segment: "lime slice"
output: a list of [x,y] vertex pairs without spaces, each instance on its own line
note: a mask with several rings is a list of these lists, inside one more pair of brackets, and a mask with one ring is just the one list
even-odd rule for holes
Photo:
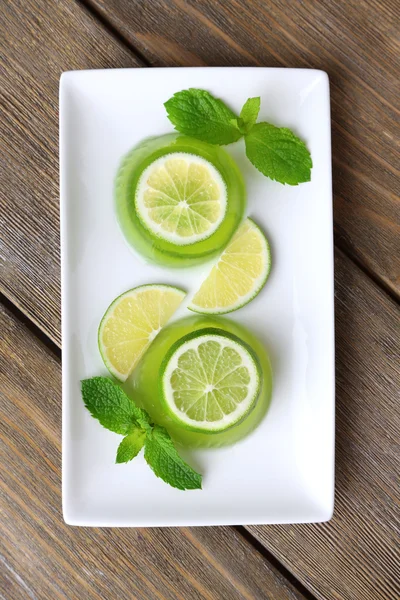
[[98,333],[98,343],[100,352],[105,364],[111,373],[121,381],[125,381],[147,348],[155,337],[177,309],[186,295],[183,291],[170,285],[144,285],[130,290],[116,298],[108,308],[101,321]]
[[212,235],[223,221],[227,206],[227,187],[221,175],[214,165],[202,157],[187,153],[178,152],[164,155],[150,164],[141,175],[136,189],[135,204],[137,215],[142,223],[152,235],[178,245],[189,245],[205,239]]
[[165,358],[161,370],[161,383],[163,404],[168,415],[183,427],[190,430],[209,433],[225,431],[243,419],[255,405],[260,390],[261,372],[257,357],[248,345],[235,336],[219,329],[207,328],[189,334],[177,341]]
[[222,314],[236,310],[251,301],[260,291],[264,285],[270,272],[271,264],[271,257],[269,244],[265,236],[258,226],[249,218],[242,224],[193,298],[188,308],[195,312],[213,314]]

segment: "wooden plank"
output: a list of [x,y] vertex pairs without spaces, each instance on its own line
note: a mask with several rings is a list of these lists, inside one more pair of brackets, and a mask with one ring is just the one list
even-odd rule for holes
[[3,116],[0,137],[4,165],[1,171],[0,196],[1,234],[1,285],[4,293],[43,330],[60,345],[60,276],[59,251],[58,131],[58,89],[60,73],[65,70],[90,68],[127,67],[140,66],[140,61],[109,34],[85,11],[73,3],[65,1],[49,3],[45,0],[14,0],[3,4],[0,13],[0,25],[3,43],[1,53],[4,66],[1,71],[2,109]]
[[249,531],[272,553],[320,600],[398,600],[400,596],[400,553],[399,549],[400,501],[399,477],[400,469],[400,416],[398,407],[400,396],[399,328],[400,314],[398,306],[389,300],[368,278],[341,256],[338,251],[336,263],[336,341],[337,387],[336,498],[334,518],[327,524],[291,526],[249,527]]
[[0,596],[11,600],[60,598],[77,599],[122,598],[140,600],[175,599],[286,600],[306,600],[235,528],[142,529],[97,529],[70,527],[63,523],[61,512],[60,478],[61,372],[59,360],[19,321],[1,306],[0,311],[0,410],[0,445],[1,453],[0,502],[1,509],[0,532]]
[[365,0],[304,2],[281,0],[232,0],[228,3],[211,0],[172,0],[168,3],[158,0],[148,3],[137,0],[91,0],[103,18],[111,23],[153,66],[218,65],[244,65],[319,68],[329,72],[331,84],[333,148],[334,154],[335,227],[337,244],[378,278],[394,294],[400,297],[400,196],[398,128],[398,81],[400,77],[398,43],[395,33],[396,3],[392,0],[375,3]]

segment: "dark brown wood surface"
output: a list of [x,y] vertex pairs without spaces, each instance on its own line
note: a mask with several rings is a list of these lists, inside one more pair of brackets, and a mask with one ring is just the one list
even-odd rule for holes
[[[3,312],[0,325],[1,458],[0,598],[64,598],[212,598],[318,598],[322,600],[396,600],[400,597],[398,540],[400,511],[398,489],[399,392],[398,305],[400,286],[398,99],[398,3],[390,0],[288,2],[253,0],[206,1],[72,0],[6,0],[0,12],[1,31],[2,167],[0,172],[1,288],[6,299],[29,318],[25,325],[18,310]],[[60,346],[58,175],[58,78],[64,69],[154,66],[241,65],[311,67],[326,69],[331,79],[333,130],[335,240],[338,248],[336,263],[337,364],[337,488],[335,518],[324,525],[253,527],[247,529],[213,528],[174,530],[98,530],[66,527],[62,522],[60,492],[60,378],[57,351],[46,338]],[[40,342],[33,322],[48,336]]]

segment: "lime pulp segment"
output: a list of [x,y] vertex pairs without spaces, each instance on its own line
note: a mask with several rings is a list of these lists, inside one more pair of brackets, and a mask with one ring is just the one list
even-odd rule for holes
[[260,389],[261,373],[257,358],[251,348],[234,335],[210,328],[201,330],[184,337],[174,345],[165,360],[161,376],[162,395],[165,408],[170,417],[187,429],[208,433],[219,432],[227,429],[243,419],[254,407]]
[[210,237],[218,229],[224,218],[227,206],[227,187],[221,175],[214,165],[201,156],[180,152],[175,152],[160,157],[150,164],[143,172],[138,182],[135,197],[136,211],[140,220],[151,234],[177,245],[190,245]]

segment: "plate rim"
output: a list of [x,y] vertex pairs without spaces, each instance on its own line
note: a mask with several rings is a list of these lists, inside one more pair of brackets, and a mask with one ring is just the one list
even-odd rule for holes
[[[328,144],[330,188],[329,197],[330,217],[330,264],[325,266],[329,269],[332,286],[329,310],[332,335],[332,346],[328,352],[332,358],[331,366],[333,371],[332,380],[333,384],[329,399],[329,403],[332,411],[330,423],[333,431],[331,448],[329,454],[331,458],[332,491],[328,506],[314,507],[315,517],[286,519],[256,518],[252,520],[241,519],[240,522],[230,519],[217,519],[197,517],[191,521],[184,518],[182,522],[178,519],[174,522],[167,522],[162,517],[151,520],[129,519],[106,519],[98,518],[91,520],[84,517],[80,518],[68,505],[67,499],[65,474],[69,466],[67,432],[67,423],[69,419],[69,409],[67,400],[69,385],[66,351],[63,353],[62,368],[62,505],[64,521],[67,525],[101,527],[135,527],[245,525],[315,523],[330,521],[334,513],[335,491],[335,350],[334,293],[334,254],[333,229],[332,157],[331,130],[330,126]],[[251,66],[247,67],[226,66],[199,67],[145,67],[67,70],[61,74],[59,82],[59,166],[60,212],[61,284],[61,325],[62,347],[66,349],[67,332],[69,325],[66,307],[68,303],[68,271],[65,258],[68,244],[67,207],[67,193],[66,189],[67,169],[66,130],[65,117],[68,87],[71,80],[93,74],[109,77],[117,73],[150,72],[153,77],[160,71],[236,71],[257,71],[262,70],[283,73],[289,77],[294,73],[307,73],[318,74],[324,79],[326,88],[326,120],[330,125],[330,90],[329,77],[326,71],[320,69],[304,68]]]

